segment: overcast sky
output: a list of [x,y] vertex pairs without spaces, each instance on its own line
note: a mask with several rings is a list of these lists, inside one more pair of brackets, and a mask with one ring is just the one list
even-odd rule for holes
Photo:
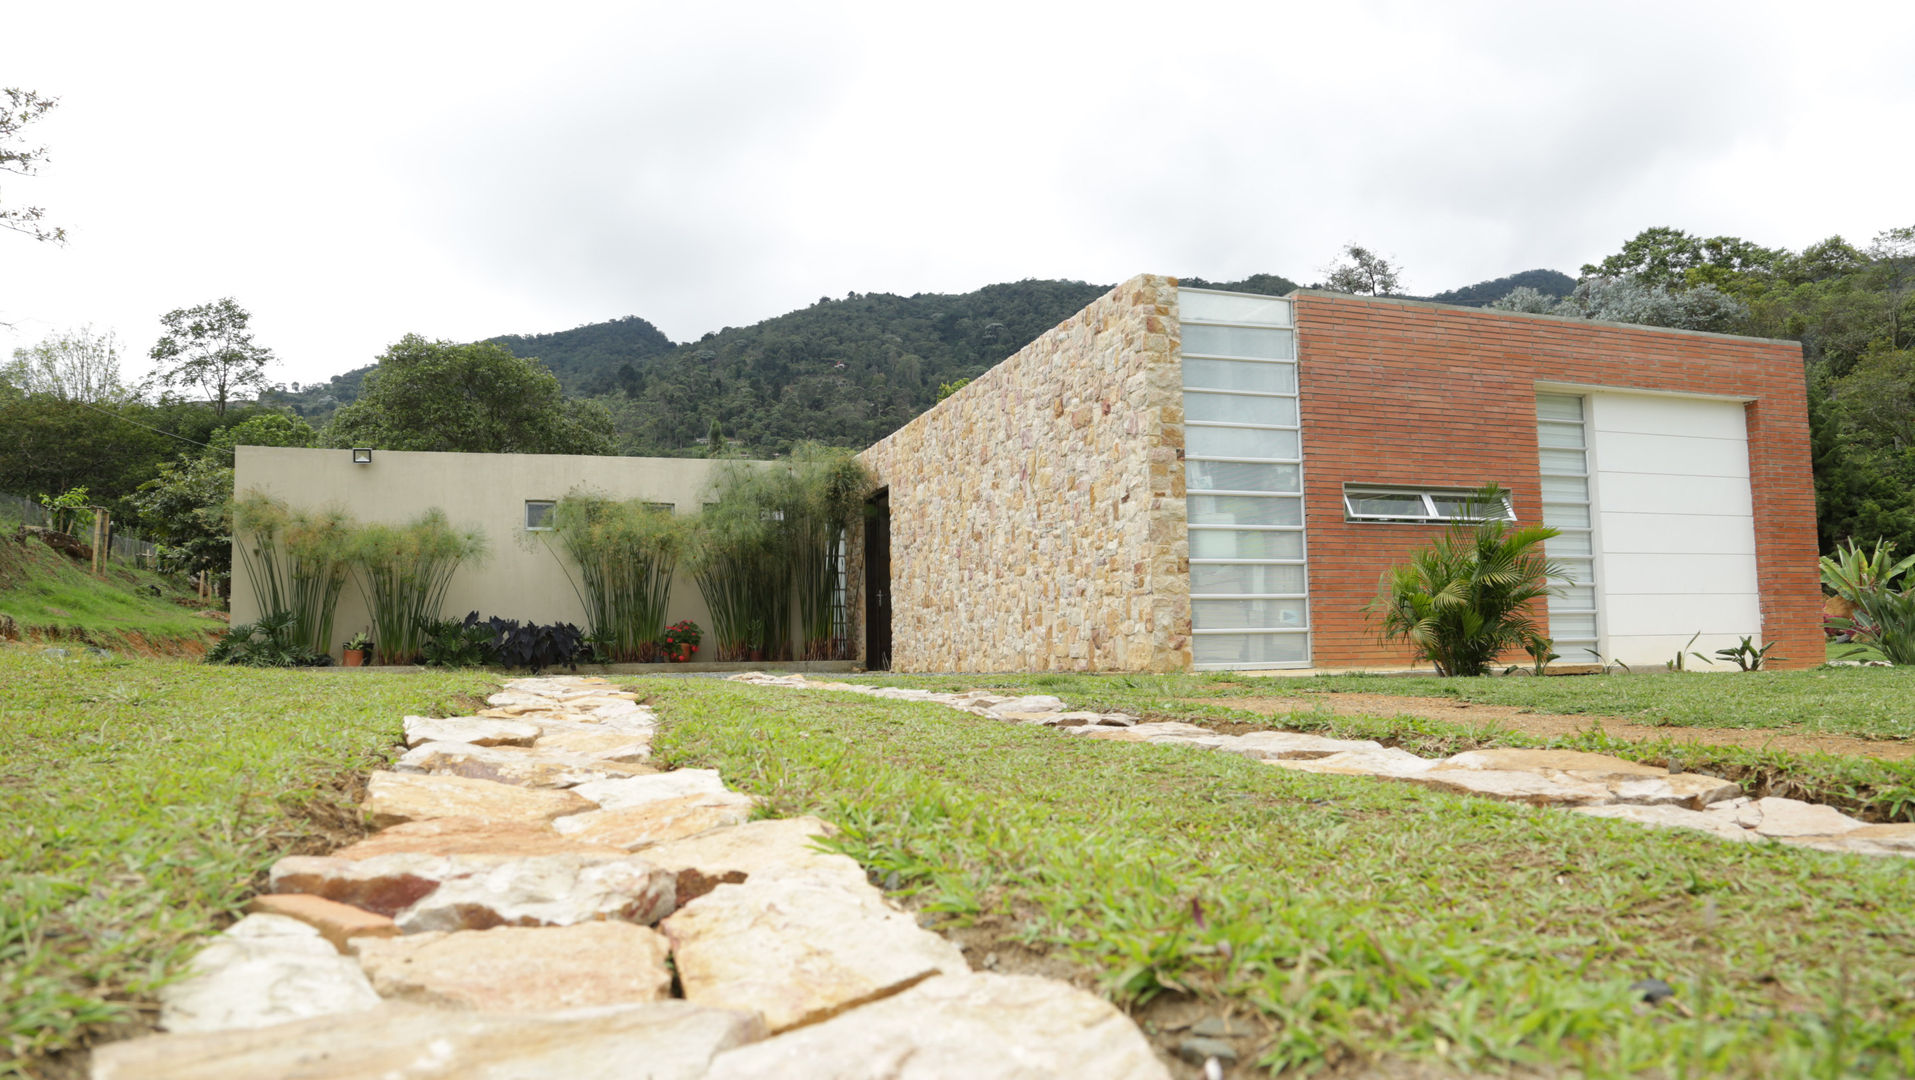
[[0,83],[59,97],[59,108],[27,132],[51,157],[37,178],[0,177],[0,206],[38,205],[70,234],[63,248],[0,231],[0,350],[85,322],[117,331],[141,371],[163,311],[231,295],[254,314],[257,337],[281,356],[275,379],[310,383],[366,363],[406,331],[461,341],[640,314],[680,341],[850,292],[960,291],[1030,276],[1113,282],[1143,271],[1225,279],[1272,271],[1309,283],[1349,240],[1374,246],[1402,264],[1407,291],[1428,293],[1539,266],[1574,273],[1651,224],[1795,248],[1838,232],[1856,242],[1914,219],[1915,3],[1370,3],[937,4],[204,4],[13,4],[0,27]]

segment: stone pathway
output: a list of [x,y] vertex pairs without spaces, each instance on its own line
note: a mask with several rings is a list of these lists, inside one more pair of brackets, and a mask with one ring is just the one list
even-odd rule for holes
[[191,975],[162,992],[161,1034],[97,1047],[91,1060],[94,1080],[451,1078],[601,1080],[775,1077],[943,1080],[1066,1076],[1166,1080],[1169,1074],[1131,1020],[1100,998],[1055,980],[971,971],[959,949],[889,903],[854,860],[813,846],[832,827],[816,818],[750,820],[754,800],[728,789],[713,770],[660,771],[649,761],[656,716],[602,679],[568,677],[514,680],[477,717],[405,718],[407,751],[390,772],[374,773],[364,809],[383,831],[324,857],[285,857],[271,869],[269,893],[194,958]]
[[1175,745],[1240,754],[1275,767],[1305,772],[1372,777],[1416,784],[1450,792],[1566,809],[1578,813],[1651,826],[1691,829],[1733,842],[1770,841],[1854,854],[1915,857],[1915,823],[1868,824],[1830,807],[1776,796],[1749,800],[1735,783],[1708,775],[1668,770],[1605,755],[1568,750],[1498,749],[1472,751],[1432,760],[1374,742],[1278,731],[1228,735],[1183,722],[1144,722],[1128,714],[1070,711],[1060,699],[1046,695],[1011,696],[978,690],[954,693],[854,684],[752,672],[731,676],[732,680],[766,686],[851,692],[884,699],[935,703],[991,719],[1050,727],[1074,737]]

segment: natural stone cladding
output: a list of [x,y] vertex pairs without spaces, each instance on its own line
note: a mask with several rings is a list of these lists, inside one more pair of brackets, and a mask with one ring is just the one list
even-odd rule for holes
[[[1175,279],[1144,274],[1125,282],[861,455],[889,492],[892,599],[892,668],[901,671],[1183,670],[1191,661],[1180,356]],[[853,540],[847,577],[851,612],[862,619],[862,544]]]

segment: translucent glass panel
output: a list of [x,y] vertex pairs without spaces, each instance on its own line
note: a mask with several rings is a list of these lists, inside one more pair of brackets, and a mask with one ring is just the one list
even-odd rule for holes
[[1266,464],[1197,460],[1187,461],[1186,482],[1188,488],[1215,491],[1264,491],[1282,493],[1301,493],[1301,466],[1292,464]]
[[1302,533],[1298,531],[1240,531],[1220,529],[1202,529],[1193,527],[1189,535],[1191,559],[1293,559],[1301,562],[1304,554]]
[[1291,305],[1285,301],[1275,301],[1268,297],[1180,289],[1179,304],[1182,320],[1187,321],[1278,326],[1287,327],[1291,325]]
[[1265,629],[1302,628],[1305,624],[1305,602],[1301,599],[1214,599],[1192,598],[1193,626],[1202,629]]
[[1296,398],[1285,396],[1260,397],[1239,394],[1187,392],[1185,396],[1185,417],[1187,421],[1202,421],[1295,427],[1298,423]]
[[1186,357],[1183,364],[1185,387],[1190,388],[1206,388],[1230,391],[1245,391],[1262,393],[1295,394],[1297,390],[1296,365],[1288,363],[1247,362]]
[[1306,590],[1306,577],[1304,567],[1300,565],[1215,564],[1193,563],[1191,567],[1191,587],[1193,592],[1224,594],[1281,594],[1302,595]]
[[1188,424],[1185,431],[1186,456],[1298,460],[1300,456],[1300,440],[1296,430],[1218,427]]
[[1189,524],[1198,525],[1301,526],[1303,522],[1302,501],[1297,497],[1198,494],[1190,494],[1187,499]]
[[1599,609],[1595,578],[1595,549],[1590,500],[1584,401],[1580,396],[1556,394],[1537,395],[1539,466],[1544,523],[1561,534],[1545,543],[1546,555],[1563,567],[1564,578],[1552,582],[1559,592],[1548,600],[1549,626],[1555,649],[1567,663],[1584,663],[1598,659]]
[[1279,360],[1295,359],[1293,331],[1257,327],[1204,325],[1190,323],[1187,316],[1182,328],[1182,349],[1185,354]]
[[1308,635],[1301,633],[1273,633],[1269,634],[1198,634],[1193,639],[1194,662],[1198,664],[1225,667],[1275,666],[1281,665],[1301,666],[1309,661]]
[[1302,666],[1309,662],[1308,616],[1296,349],[1289,302],[1274,298],[1180,290],[1187,493],[1194,660],[1203,667]]

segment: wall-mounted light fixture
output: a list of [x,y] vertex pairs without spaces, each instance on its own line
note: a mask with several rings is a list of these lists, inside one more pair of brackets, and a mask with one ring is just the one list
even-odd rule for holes
[[351,453],[353,463],[359,465],[371,464],[372,459],[373,452],[371,448],[352,448]]

